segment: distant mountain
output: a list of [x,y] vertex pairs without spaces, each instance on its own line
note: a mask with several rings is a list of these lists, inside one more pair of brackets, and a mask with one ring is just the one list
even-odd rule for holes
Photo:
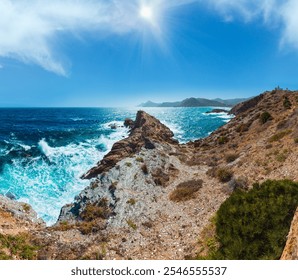
[[214,100],[225,104],[231,106],[231,107],[236,105],[249,99],[252,99],[250,98],[242,98],[228,99],[223,100],[225,99],[223,99],[218,98],[214,99]]
[[207,99],[199,98],[189,98],[187,99],[186,99],[181,102],[179,107],[205,107],[211,106],[220,107],[224,107],[227,106],[223,103],[216,101]]
[[141,107],[159,107],[160,105],[160,104],[152,102],[153,101],[148,101],[144,103],[142,103],[138,106]]
[[228,99],[226,100],[218,98],[213,100],[202,98],[195,98],[191,97],[193,98],[188,98],[182,101],[173,102],[169,102],[157,103],[150,101],[148,101],[139,105],[139,107],[210,107],[208,106],[217,107],[232,107],[240,103],[249,99],[250,98],[244,98]]

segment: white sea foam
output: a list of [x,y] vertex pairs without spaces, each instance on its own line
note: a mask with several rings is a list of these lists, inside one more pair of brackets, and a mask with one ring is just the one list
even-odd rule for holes
[[19,146],[23,148],[24,148],[25,151],[27,151],[31,149],[31,146],[26,145],[19,143],[18,144]]
[[[126,137],[128,130],[124,127],[111,132],[108,136],[102,136],[77,144],[73,143],[60,147],[53,147],[48,143],[46,139],[41,139],[38,143],[38,148],[47,158],[47,160],[41,157],[27,158],[20,158],[14,159],[12,165],[7,165],[5,171],[5,176],[0,177],[0,181],[2,192],[9,191],[17,196],[19,200],[30,204],[45,221],[50,225],[56,222],[62,206],[72,201],[77,194],[90,183],[86,180],[81,180],[80,177],[102,159],[116,141]],[[99,145],[104,145],[107,150],[103,151],[96,148]]]

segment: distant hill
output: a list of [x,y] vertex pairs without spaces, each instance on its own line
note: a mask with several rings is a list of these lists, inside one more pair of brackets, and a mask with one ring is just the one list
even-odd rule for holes
[[139,107],[210,107],[208,106],[217,107],[232,107],[240,103],[249,99],[250,98],[243,98],[229,99],[225,100],[219,98],[210,100],[210,99],[201,98],[197,98],[191,97],[193,98],[188,98],[182,101],[173,102],[169,102],[157,103],[150,101],[148,101],[139,105]]

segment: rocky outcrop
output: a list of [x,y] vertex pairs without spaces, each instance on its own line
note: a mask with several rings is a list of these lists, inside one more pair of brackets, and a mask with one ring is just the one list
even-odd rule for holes
[[264,98],[265,94],[261,94],[247,101],[245,101],[235,106],[230,110],[230,114],[234,115],[238,115],[247,111],[257,106],[260,101]]
[[15,235],[21,232],[43,228],[46,226],[43,220],[37,217],[37,213],[33,210],[31,206],[25,203],[15,201],[10,199],[6,197],[0,196],[0,234],[6,234]]
[[292,222],[290,232],[289,231],[287,242],[281,258],[281,260],[298,260],[298,207],[297,209]]
[[130,157],[140,151],[142,147],[149,149],[155,149],[155,143],[160,143],[160,142],[172,144],[178,144],[178,141],[174,140],[173,137],[174,135],[172,131],[155,118],[149,115],[143,111],[139,111],[136,116],[136,120],[133,124],[127,121],[127,125],[133,125],[130,133],[129,137],[118,142],[113,145],[112,149],[97,165],[81,177],[84,179],[89,179],[94,178],[103,173],[107,171],[116,165],[116,163],[127,157]]

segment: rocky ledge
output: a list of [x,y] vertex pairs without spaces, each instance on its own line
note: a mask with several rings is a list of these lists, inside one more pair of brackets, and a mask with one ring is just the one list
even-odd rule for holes
[[125,120],[125,125],[131,127],[131,130],[128,138],[121,140],[114,144],[111,150],[97,165],[81,177],[84,179],[89,179],[97,177],[100,174],[107,171],[116,165],[116,163],[125,158],[130,157],[140,151],[143,146],[146,149],[155,149],[155,143],[163,143],[178,144],[178,141],[173,139],[173,132],[158,120],[143,111],[138,111],[135,122],[131,120]]

